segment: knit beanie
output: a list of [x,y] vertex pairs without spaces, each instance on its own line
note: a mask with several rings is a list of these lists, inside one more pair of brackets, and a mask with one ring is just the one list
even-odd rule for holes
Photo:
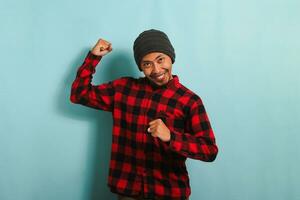
[[143,32],[139,34],[139,35],[134,42],[133,50],[134,52],[134,56],[136,63],[138,66],[140,71],[142,71],[140,67],[141,61],[143,57],[149,53],[155,52],[159,52],[163,53],[167,55],[171,58],[173,64],[175,61],[175,51],[167,35],[163,32],[158,30],[152,29]]

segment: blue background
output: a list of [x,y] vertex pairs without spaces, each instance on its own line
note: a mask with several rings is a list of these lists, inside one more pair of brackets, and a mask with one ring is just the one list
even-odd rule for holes
[[88,1],[54,0],[50,1],[34,0],[7,0],[1,2],[0,15],[0,53],[1,57],[0,92],[0,200],[77,200],[116,199],[106,185],[110,152],[112,122],[110,113],[95,110],[70,103],[69,98],[71,84],[75,77],[77,69],[82,63],[87,53],[100,37],[113,43],[113,51],[103,59],[92,82],[98,84],[123,76],[142,76],[134,62],[132,50],[133,41],[141,31],[152,28],[160,29],[167,33],[175,48],[177,57],[173,67],[173,73],[179,75],[180,81],[202,98],[214,129],[219,149],[218,157],[212,164],[188,159],[188,165],[192,190],[191,200],[263,200],[293,200],[300,199],[299,185],[300,175],[299,171],[300,89],[299,71],[300,33],[300,1],[292,0],[248,0],[242,1],[226,0],[195,1],[168,0]]

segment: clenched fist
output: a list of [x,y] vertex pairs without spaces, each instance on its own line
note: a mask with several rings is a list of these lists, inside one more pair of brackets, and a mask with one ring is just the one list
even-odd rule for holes
[[103,39],[99,39],[96,44],[91,51],[92,54],[99,56],[103,56],[112,51],[112,44],[109,42]]
[[170,140],[171,138],[170,131],[169,129],[161,119],[155,119],[149,123],[149,127],[147,131],[154,137],[158,137],[161,140],[165,142],[171,141]]

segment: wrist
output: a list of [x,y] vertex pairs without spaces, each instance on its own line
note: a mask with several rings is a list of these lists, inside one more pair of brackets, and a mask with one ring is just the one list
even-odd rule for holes
[[92,59],[96,59],[100,60],[101,57],[103,57],[95,54],[94,54],[92,50],[89,51],[89,55]]

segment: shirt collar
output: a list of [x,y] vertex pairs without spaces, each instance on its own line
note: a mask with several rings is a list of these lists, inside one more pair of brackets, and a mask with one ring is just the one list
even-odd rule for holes
[[160,89],[166,89],[175,88],[179,86],[179,77],[176,75],[172,75],[173,78],[167,83],[161,86],[156,85],[156,84],[151,81],[146,77],[144,77],[145,81],[148,87],[149,86],[151,89],[155,90]]

